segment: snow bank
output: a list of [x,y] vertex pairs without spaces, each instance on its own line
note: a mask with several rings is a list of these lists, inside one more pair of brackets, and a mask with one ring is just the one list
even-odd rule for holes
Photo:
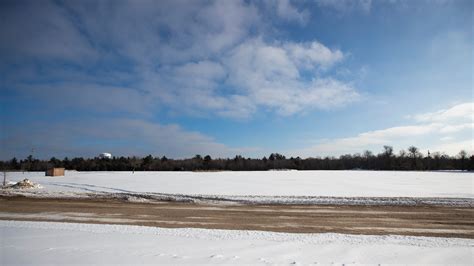
[[9,182],[5,187],[4,185],[3,189],[37,189],[42,188],[40,185],[33,182],[26,178],[22,180],[17,182]]
[[283,204],[287,205],[291,204],[306,205],[336,205],[369,206],[413,206],[428,205],[441,206],[464,207],[474,207],[474,199],[468,198],[437,198],[391,197],[329,197],[307,196],[245,196],[223,195],[190,195],[176,194],[154,193],[120,193],[98,192],[94,193],[72,192],[25,191],[17,191],[5,190],[0,192],[0,196],[21,196],[33,198],[64,199],[99,199],[116,200],[141,203],[151,203],[159,201],[190,202],[196,203],[219,204]]
[[463,264],[472,265],[472,252],[474,241],[466,239],[397,236],[367,236],[336,234],[295,234],[254,231],[192,229],[170,229],[138,226],[37,222],[0,221],[0,233],[3,239],[0,243],[1,261],[3,265],[16,264],[67,264],[71,262],[82,264],[133,264],[150,263],[183,264],[299,264],[327,263],[344,264],[367,263]]

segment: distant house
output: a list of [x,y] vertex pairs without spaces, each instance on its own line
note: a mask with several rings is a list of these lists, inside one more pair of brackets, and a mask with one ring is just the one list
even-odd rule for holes
[[65,168],[48,168],[45,174],[47,176],[64,176],[65,174]]
[[99,158],[104,159],[111,159],[112,157],[113,156],[109,153],[101,153],[99,156]]

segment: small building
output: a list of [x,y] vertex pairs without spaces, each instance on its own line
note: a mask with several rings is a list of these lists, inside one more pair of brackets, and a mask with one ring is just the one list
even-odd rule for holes
[[45,174],[47,176],[64,176],[65,174],[65,168],[48,168]]
[[101,153],[99,156],[100,159],[112,159],[112,155],[109,153]]

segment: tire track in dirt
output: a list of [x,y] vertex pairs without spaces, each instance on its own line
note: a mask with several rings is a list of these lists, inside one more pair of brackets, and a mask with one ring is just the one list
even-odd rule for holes
[[140,225],[173,228],[189,227],[194,228],[256,230],[297,233],[324,233],[328,232],[339,233],[379,235],[391,234],[400,235],[453,237],[474,239],[474,208],[464,207],[429,206],[370,206],[320,205],[249,205],[241,204],[223,205],[201,204],[178,202],[133,203],[114,200],[102,200],[80,199],[71,200],[59,199],[37,199],[17,197],[0,197],[0,220],[55,221],[92,223]]

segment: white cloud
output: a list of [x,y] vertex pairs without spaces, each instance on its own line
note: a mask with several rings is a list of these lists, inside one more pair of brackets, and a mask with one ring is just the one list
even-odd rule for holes
[[112,113],[123,112],[144,115],[148,115],[150,110],[153,106],[153,102],[146,93],[134,89],[122,87],[103,85],[92,83],[57,82],[59,83],[46,85],[42,84],[36,85],[22,85],[17,88],[19,93],[20,92],[33,101],[40,99],[48,106],[48,110],[52,112],[61,112],[65,110],[69,111],[78,109],[85,112]]
[[[269,44],[265,42],[260,38],[253,38],[241,43],[214,60],[205,60],[173,65],[166,65],[156,70],[147,69],[140,71],[143,81],[142,85],[156,101],[162,102],[176,111],[200,116],[210,112],[216,115],[241,119],[250,117],[259,109],[274,111],[281,115],[291,115],[317,108],[322,109],[331,109],[346,105],[360,99],[359,94],[352,85],[329,77],[319,77],[320,73],[343,59],[342,51],[335,49],[330,49],[317,42],[303,43],[293,43],[289,42]],[[317,73],[309,79],[303,78],[301,73],[308,70]]]
[[448,125],[442,126],[439,131],[439,132],[444,133],[453,133],[465,130],[467,129],[474,130],[474,123],[462,123],[464,124]]
[[454,138],[451,136],[443,136],[445,137],[441,137],[440,140],[443,141],[452,141]]
[[441,151],[452,156],[457,155],[461,150],[465,150],[468,154],[474,154],[474,143],[473,139],[469,139],[471,140],[453,141],[437,145],[431,147],[430,151]]
[[392,127],[387,129],[365,132],[358,136],[368,140],[378,140],[385,141],[389,139],[409,137],[422,135],[427,134],[434,131],[438,127],[434,124],[430,124],[426,125],[418,125],[404,126]]
[[343,54],[339,49],[332,50],[320,43],[316,41],[312,42],[304,43],[287,43],[283,45],[289,56],[296,65],[303,68],[312,69],[319,67],[325,68],[329,67],[343,59]]
[[274,9],[277,16],[285,20],[290,21],[294,21],[299,23],[302,25],[306,24],[310,16],[309,11],[305,9],[300,10],[293,5],[292,1],[288,0],[268,0],[264,2],[268,7]]
[[344,13],[350,12],[353,11],[362,11],[366,13],[369,13],[371,9],[372,4],[372,0],[316,0],[317,4],[322,7],[331,8],[339,12]]
[[413,117],[418,121],[423,122],[447,122],[460,119],[465,119],[469,120],[474,121],[474,102],[469,102],[465,103],[462,103],[454,106],[448,109],[444,109],[435,112],[420,114]]
[[42,122],[31,123],[25,126],[20,127],[13,125],[9,125],[5,132],[5,144],[0,153],[0,159],[10,159],[14,156],[21,158],[25,158],[34,147],[36,157],[48,159],[52,156],[61,157],[83,156],[88,157],[96,156],[102,152],[107,151],[116,156],[143,156],[150,154],[157,156],[166,156],[176,158],[188,158],[198,154],[208,154],[214,157],[231,157],[237,154],[249,153],[260,150],[254,147],[230,147],[216,141],[212,138],[198,132],[188,131],[175,124],[169,124],[165,125],[141,119],[97,119],[70,120],[66,123],[60,122],[48,121],[46,125]]
[[186,62],[190,60],[201,60],[229,48],[247,37],[251,28],[259,25],[260,15],[255,6],[242,0],[230,1],[214,1],[198,0],[194,1],[170,0],[154,1],[150,0],[132,1],[128,0],[78,1],[68,1],[60,4],[46,0],[40,3],[29,1],[3,9],[1,15],[5,18],[4,25],[0,30],[4,40],[0,45],[16,52],[51,59],[64,59],[76,61],[91,53],[100,59],[109,56],[120,55],[141,64],[155,64],[156,59],[161,63]]
[[[24,19],[25,35],[30,35],[30,41],[22,40],[17,52],[21,54],[32,48],[31,54],[50,60],[53,52],[56,57],[74,64],[79,60],[87,60],[89,54],[94,55],[94,61],[87,61],[93,66],[105,66],[108,70],[96,74],[86,68],[72,68],[67,74],[61,66],[47,71],[48,77],[44,78],[44,70],[38,71],[27,80],[20,78],[14,80],[24,86],[46,88],[49,94],[64,97],[68,103],[88,109],[92,106],[106,106],[113,110],[138,113],[151,113],[158,108],[169,109],[173,112],[197,115],[214,115],[238,118],[250,118],[258,110],[273,111],[281,115],[291,115],[315,109],[328,109],[344,106],[359,99],[359,94],[351,83],[339,80],[328,74],[328,70],[344,59],[344,53],[338,49],[332,49],[315,40],[307,42],[279,42],[267,36],[263,18],[269,12],[261,8],[270,5],[277,18],[304,23],[309,16],[308,11],[299,9],[290,1],[270,1],[260,5],[245,1],[158,1],[131,1],[67,2],[61,5],[51,2],[45,2],[44,8],[32,6],[42,12],[32,20]],[[97,96],[89,103],[81,95]],[[49,100],[40,93],[36,93],[38,100]],[[21,16],[13,16],[9,22],[16,23]],[[46,43],[44,38],[55,40],[52,44]],[[60,81],[53,85],[47,83],[51,80]],[[115,66],[128,69],[115,70]],[[79,96],[70,98],[76,91]],[[112,96],[102,97],[109,92]],[[52,27],[38,27],[44,24]],[[22,10],[14,10],[17,15]],[[74,81],[69,80],[75,74]]]
[[225,74],[223,67],[219,64],[211,61],[200,61],[196,63],[192,62],[191,63],[187,63],[176,68],[177,75],[183,76],[188,76],[194,78],[201,78],[201,77],[209,79],[218,79],[222,78]]
[[351,85],[331,78],[323,78],[315,77],[311,80],[304,79],[300,73],[307,68],[325,67],[342,59],[343,55],[339,50],[332,50],[316,42],[299,44],[295,43],[273,44],[268,44],[259,39],[252,39],[238,46],[230,52],[229,57],[224,59],[224,64],[229,70],[228,83],[237,88],[239,92],[245,95],[256,104],[272,109],[283,115],[290,115],[315,108],[327,109],[345,105],[359,99],[359,94]]
[[62,60],[72,60],[79,63],[86,59],[95,60],[98,54],[75,26],[67,15],[61,8],[49,1],[19,1],[18,3],[2,4],[0,11],[0,17],[2,17],[2,25],[0,28],[0,35],[2,39],[0,43],[0,54],[3,58],[3,60],[8,59],[14,60],[21,56],[30,56],[37,59]]
[[217,86],[217,82],[223,79],[227,74],[225,70],[221,64],[215,62],[204,60],[206,61],[193,62],[184,64],[174,68],[172,68],[171,78],[174,78],[176,83],[181,85],[200,88],[211,88]]
[[392,145],[402,140],[411,139],[431,133],[436,129],[436,125],[413,125],[411,126],[400,126],[379,130],[364,132],[352,137],[325,140],[318,144],[309,148],[292,151],[289,153],[309,157],[319,155],[339,155],[347,153],[352,153],[361,152],[366,149],[380,148],[383,145]]
[[[473,132],[474,126],[472,122],[465,122],[471,120],[473,112],[472,103],[463,103],[447,109],[443,109],[435,112],[422,114],[411,116],[414,120],[423,123],[411,125],[391,127],[384,129],[364,132],[352,137],[322,140],[316,145],[306,148],[290,151],[289,154],[302,156],[331,155],[338,155],[346,153],[352,153],[361,152],[366,149],[379,149],[383,145],[390,145],[395,146],[400,149],[405,148],[409,145],[421,146],[421,150],[425,151],[430,150],[431,152],[436,151],[445,152],[451,155],[455,155],[462,149],[473,152]],[[440,144],[435,140],[443,141],[445,143]],[[459,135],[454,136],[455,132]]]

